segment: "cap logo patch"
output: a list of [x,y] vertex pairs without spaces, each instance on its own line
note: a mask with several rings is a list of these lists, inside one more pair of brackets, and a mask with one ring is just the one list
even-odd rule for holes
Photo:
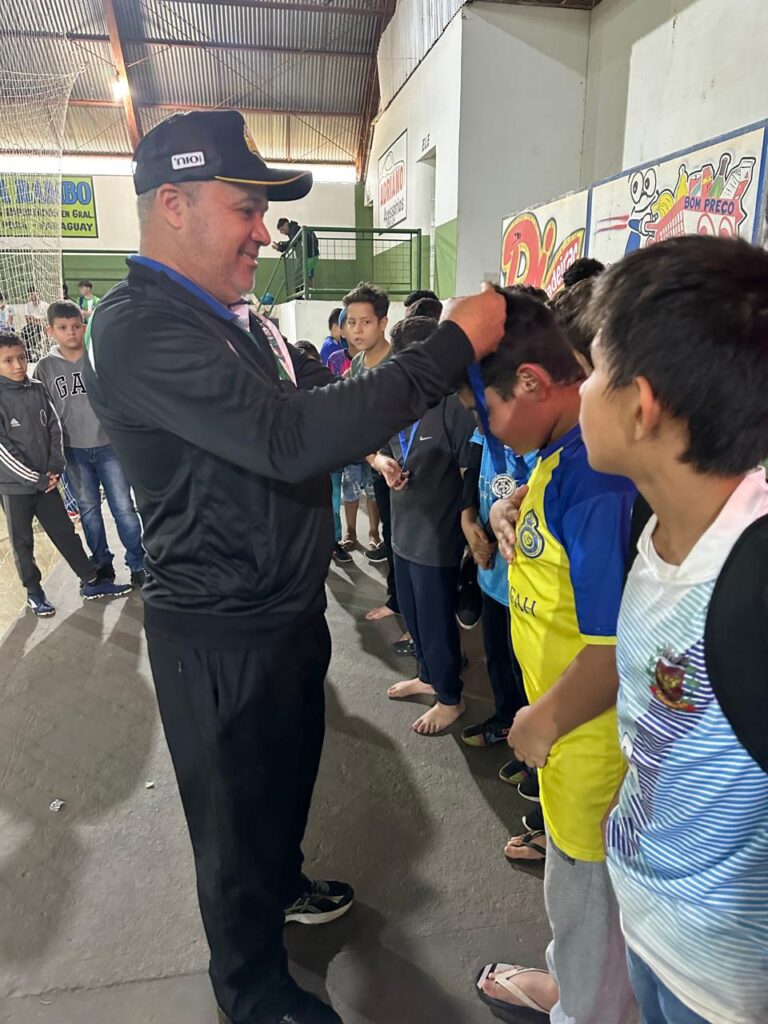
[[206,163],[204,152],[200,151],[192,152],[178,154],[171,155],[171,165],[174,170],[181,170],[193,167],[202,166]]
[[253,154],[261,158],[261,154],[259,152],[254,139],[247,126],[244,126],[244,140],[249,151]]

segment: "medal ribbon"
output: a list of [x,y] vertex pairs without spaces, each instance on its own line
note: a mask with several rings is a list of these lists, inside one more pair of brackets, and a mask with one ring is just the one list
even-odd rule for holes
[[473,363],[468,370],[468,375],[474,398],[477,412],[491,457],[496,476],[509,475],[504,447],[501,441],[492,434],[490,427],[488,409],[484,393],[485,388],[479,363]]
[[405,469],[406,464],[415,436],[418,431],[420,424],[420,419],[412,426],[410,436],[406,442],[405,432],[401,431],[399,434],[399,439],[403,457],[402,460],[402,469]]

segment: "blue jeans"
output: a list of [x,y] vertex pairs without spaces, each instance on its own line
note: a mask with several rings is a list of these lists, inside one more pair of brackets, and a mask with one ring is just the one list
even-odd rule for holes
[[337,544],[342,540],[342,529],[340,513],[341,505],[341,491],[342,471],[331,473],[332,491],[332,501],[334,518],[335,536],[335,540]]
[[687,1007],[663,984],[648,965],[638,956],[628,948],[627,957],[630,979],[641,1012],[642,1024],[707,1024],[706,1020]]
[[101,508],[100,486],[103,486],[108,505],[116,524],[118,534],[126,552],[126,563],[131,573],[144,568],[144,552],[141,540],[141,524],[134,505],[128,482],[112,447],[107,445],[95,448],[65,448],[66,471],[79,508],[84,533],[95,562],[100,566],[111,565],[114,557],[109,548]]

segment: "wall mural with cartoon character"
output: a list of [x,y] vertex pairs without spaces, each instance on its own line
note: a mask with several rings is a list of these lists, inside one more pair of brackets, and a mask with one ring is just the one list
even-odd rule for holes
[[764,241],[764,211],[768,122],[763,122],[686,151],[625,172],[575,193],[504,219],[502,237],[502,283],[508,285],[517,283],[536,284],[552,295],[561,287],[564,270],[580,256],[588,255],[609,263],[641,248],[682,234],[705,234],[744,238],[757,243]]
[[766,129],[764,125],[757,129],[705,144],[696,149],[593,185],[588,246],[589,254],[610,263],[625,254],[669,238],[685,234],[706,234],[755,240],[761,223],[758,213],[764,175],[763,156]]
[[502,284],[506,286],[517,284],[533,285],[544,289],[550,297],[561,287],[564,272],[575,260],[584,255],[589,190],[567,195],[534,210],[521,213],[504,221],[502,247]]

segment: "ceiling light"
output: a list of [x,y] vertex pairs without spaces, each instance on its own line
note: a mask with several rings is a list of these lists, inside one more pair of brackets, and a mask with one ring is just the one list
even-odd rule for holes
[[121,101],[129,95],[129,85],[126,78],[117,74],[112,84],[113,97],[117,101]]

